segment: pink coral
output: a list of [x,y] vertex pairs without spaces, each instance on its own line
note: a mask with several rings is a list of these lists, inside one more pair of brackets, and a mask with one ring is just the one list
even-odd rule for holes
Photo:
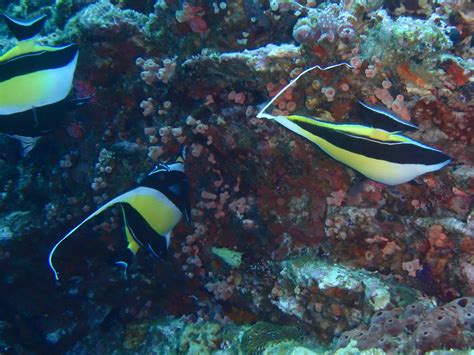
[[409,276],[416,277],[416,272],[422,269],[422,267],[418,259],[414,259],[414,260],[402,263],[402,269],[406,271],[407,271]]
[[151,146],[147,149],[149,149],[148,157],[154,161],[157,161],[158,159],[164,152],[163,148],[160,146]]
[[440,249],[449,247],[450,243],[446,234],[444,233],[443,228],[441,225],[434,225],[428,229],[428,239],[431,246],[436,248],[440,248]]
[[322,92],[326,97],[329,102],[333,101],[336,93],[335,89],[332,87],[323,87],[321,90]]
[[146,60],[140,57],[136,59],[136,65],[142,68],[143,71],[140,74],[141,79],[148,85],[152,85],[154,83],[158,80],[164,83],[168,83],[175,73],[176,69],[176,58],[167,58],[162,61],[162,66],[158,63],[152,57]]
[[196,33],[204,33],[208,31],[208,29],[209,29],[207,24],[202,17],[196,16],[187,22],[192,31]]
[[352,40],[356,35],[353,23],[355,19],[351,14],[347,12],[340,6],[336,4],[331,4],[321,9],[309,9],[308,16],[307,18],[303,18],[298,21],[293,29],[293,37],[297,42],[310,44],[316,41],[321,42],[325,40],[331,43],[337,39]]
[[331,193],[331,196],[327,198],[326,199],[328,205],[333,205],[338,207],[341,206],[345,198],[346,194],[347,193],[343,190],[339,190]]
[[405,120],[410,121],[411,119],[409,112],[404,103],[404,97],[401,95],[397,95],[395,100],[392,102],[391,109],[396,113],[402,118]]
[[175,14],[176,20],[181,23],[187,23],[192,31],[196,33],[203,33],[208,31],[208,25],[202,17],[204,13],[201,7],[197,6],[193,6],[186,2],[183,5],[182,10],[177,10]]
[[235,288],[234,284],[228,283],[226,279],[225,281],[211,282],[207,283],[205,286],[207,290],[213,293],[214,297],[218,300],[222,300],[224,301],[228,299],[233,295]]
[[155,111],[155,109],[152,98],[147,98],[149,99],[143,100],[140,104],[140,106],[143,110],[143,114],[144,116],[148,116],[152,115]]
[[387,89],[381,88],[376,88],[374,91],[375,96],[386,106],[390,108],[394,100],[393,96],[390,93]]

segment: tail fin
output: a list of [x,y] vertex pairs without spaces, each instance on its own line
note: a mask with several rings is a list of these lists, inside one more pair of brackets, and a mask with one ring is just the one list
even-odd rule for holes
[[27,156],[29,152],[33,149],[38,141],[41,137],[31,137],[16,135],[9,135],[10,137],[19,141],[21,145],[22,149],[22,157],[23,157]]
[[6,24],[10,30],[19,41],[27,40],[30,39],[39,33],[43,27],[47,17],[46,15],[41,15],[31,20],[22,20],[11,17],[3,13],[4,20]]

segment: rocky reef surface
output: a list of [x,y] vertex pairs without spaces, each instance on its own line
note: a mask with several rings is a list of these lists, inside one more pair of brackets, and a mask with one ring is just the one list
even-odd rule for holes
[[[38,0],[0,1],[0,8],[13,16],[27,18],[41,14],[49,15],[40,41],[50,44],[76,43],[81,47],[72,96],[95,95],[89,104],[65,117],[64,124],[41,140],[29,156],[22,158],[16,141],[0,136],[0,354],[60,353],[77,354],[101,353],[342,354],[445,353],[456,348],[461,355],[474,346],[474,151],[473,50],[474,8],[468,2],[384,1],[347,0],[338,2],[270,0],[206,1],[136,0]],[[297,113],[337,122],[359,122],[354,110],[358,100],[381,104],[421,127],[409,136],[446,152],[454,161],[442,170],[419,177],[414,182],[391,187],[364,179],[277,123],[256,117],[258,110],[290,80],[312,65],[326,66],[343,62],[353,66],[309,73],[275,102],[273,114]],[[167,261],[157,261],[147,254],[139,252],[126,277],[112,262],[112,253],[124,247],[119,210],[94,219],[60,249],[57,263],[64,277],[56,284],[47,264],[48,252],[58,239],[104,202],[131,187],[144,176],[155,162],[172,157],[182,143],[189,147],[186,166],[191,185],[192,225],[181,224],[175,229]],[[5,26],[0,24],[0,49],[3,53],[15,43]]]

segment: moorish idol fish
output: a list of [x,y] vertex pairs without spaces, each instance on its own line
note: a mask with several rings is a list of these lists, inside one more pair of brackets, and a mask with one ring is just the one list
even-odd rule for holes
[[118,205],[122,213],[124,225],[124,232],[128,245],[126,250],[117,263],[127,269],[140,247],[147,248],[156,258],[165,258],[170,242],[171,232],[182,217],[186,222],[190,222],[190,207],[188,195],[189,188],[187,176],[184,171],[184,149],[181,150],[177,157],[167,164],[157,164],[138,186],[108,202],[94,212],[68,233],[54,246],[49,255],[49,264],[57,281],[60,277],[53,264],[53,256],[59,245],[75,232],[85,223],[109,208]]
[[67,112],[85,104],[92,98],[90,97],[84,97],[86,98],[66,99],[52,104],[41,106],[32,110],[29,110],[7,115],[0,115],[0,132],[20,141],[23,151],[23,156],[29,153],[34,147],[38,140],[46,134],[59,126],[62,122]]
[[343,65],[350,67],[347,63],[343,63],[324,68],[315,66],[305,70],[294,79],[269,101],[258,114],[257,118],[265,118],[276,121],[293,132],[313,142],[326,153],[336,160],[350,167],[375,181],[390,185],[402,184],[428,172],[439,170],[451,162],[451,158],[442,152],[395,132],[408,129],[412,125],[376,107],[360,103],[369,113],[383,116],[383,120],[390,119],[394,120],[393,126],[385,126],[388,130],[377,128],[378,123],[372,127],[356,124],[338,124],[302,116],[276,116],[265,113],[266,109],[289,87],[295,83],[304,74],[314,69],[327,70]]
[[306,138],[315,144],[334,159],[354,169],[370,179],[389,185],[395,185],[405,183],[423,174],[438,170],[451,162],[451,158],[442,152],[403,135],[371,127],[355,124],[343,124],[331,123],[312,118],[296,116],[275,116],[275,120],[295,133]]
[[365,122],[369,123],[373,127],[381,129],[390,132],[400,132],[413,130],[417,130],[419,128],[410,122],[404,120],[392,111],[380,105],[372,105],[364,102],[358,99],[357,106],[357,115]]
[[2,15],[8,27],[19,41],[15,46],[0,57],[0,115],[9,115],[33,109],[58,102],[64,99],[71,91],[73,77],[77,62],[78,54],[78,47],[74,44],[58,47],[37,44],[34,39],[44,25],[46,19],[44,15],[29,21],[15,19],[6,15]]

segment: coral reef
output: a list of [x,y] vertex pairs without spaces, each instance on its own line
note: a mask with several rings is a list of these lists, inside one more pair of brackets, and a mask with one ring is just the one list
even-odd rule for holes
[[305,349],[309,352],[310,347],[323,353],[327,349],[319,344],[309,342],[294,327],[274,325],[268,323],[260,322],[250,326],[223,325],[216,322],[200,321],[194,323],[185,317],[163,319],[137,324],[130,324],[120,333],[100,340],[99,344],[92,342],[92,337],[87,338],[71,350],[69,354],[79,354],[98,349],[105,352],[118,351],[145,353],[152,351],[173,354],[177,353],[200,354],[209,354],[219,352],[224,352],[228,354],[255,354],[289,353],[298,349]]
[[[351,0],[341,1],[227,1],[117,0],[77,1],[0,1],[0,9],[20,18],[49,15],[40,42],[53,45],[76,42],[80,50],[72,97],[93,97],[88,104],[66,114],[62,125],[42,139],[28,157],[21,159],[19,146],[8,137],[0,137],[0,269],[0,353],[233,353],[345,354],[418,353],[473,347],[474,245],[474,176],[472,10],[465,2]],[[365,123],[357,111],[357,100],[386,107],[421,128],[408,136],[450,154],[454,162],[443,169],[398,186],[387,186],[362,178],[278,124],[256,116],[262,106],[305,69],[314,65],[329,66],[343,61],[352,65],[324,71],[313,70],[283,93],[269,110],[277,115],[300,114],[334,122]],[[119,210],[112,211],[83,226],[57,255],[65,279],[56,284],[46,265],[49,249],[63,235],[104,202],[137,184],[155,163],[173,157],[181,145],[187,146],[186,169],[191,188],[191,223],[175,227],[166,261],[158,261],[140,251],[126,274],[114,265],[114,255],[125,246]],[[16,42],[1,23],[0,48],[3,53]]]
[[374,348],[379,348],[387,352],[404,353],[424,353],[431,350],[446,348],[464,348],[472,346],[474,340],[473,315],[474,299],[470,297],[457,299],[440,307],[435,308],[425,302],[414,303],[404,308],[395,308],[388,311],[381,311],[372,316],[369,327],[359,327],[342,334],[336,347],[341,348],[347,346],[351,340],[356,340],[358,348],[362,350]]
[[398,284],[361,270],[352,270],[339,265],[332,265],[326,262],[307,257],[301,257],[296,259],[283,262],[280,275],[272,290],[271,296],[272,302],[283,312],[316,327],[324,337],[330,338],[366,320],[374,311],[396,307],[421,298],[420,293]]

